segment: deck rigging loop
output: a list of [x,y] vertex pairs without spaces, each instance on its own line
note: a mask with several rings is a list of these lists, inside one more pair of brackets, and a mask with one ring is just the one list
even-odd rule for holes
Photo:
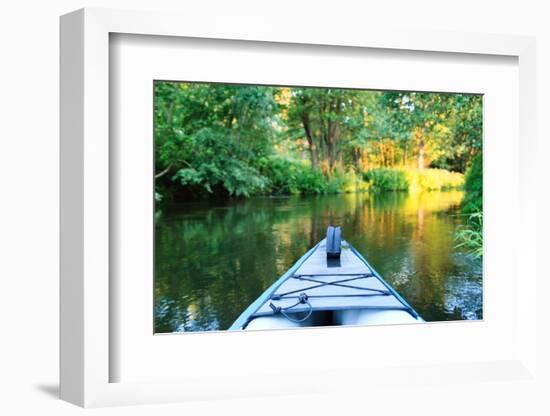
[[[295,323],[299,323],[303,322],[308,319],[311,315],[313,311],[313,307],[308,300],[308,295],[305,293],[300,293],[298,300],[295,304],[289,306],[284,308],[274,305],[271,301],[269,305],[275,314],[280,313],[288,320]],[[309,309],[304,317],[300,318],[296,318],[292,317],[285,312],[301,304],[308,304]]]

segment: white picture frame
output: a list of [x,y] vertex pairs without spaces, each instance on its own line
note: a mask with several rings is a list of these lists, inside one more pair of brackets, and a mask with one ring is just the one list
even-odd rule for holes
[[356,385],[371,385],[376,381],[392,382],[388,375],[404,375],[397,369],[370,369],[368,374],[346,367],[328,371],[330,382],[321,381],[317,376],[294,380],[285,373],[266,372],[270,379],[264,383],[241,378],[236,382],[233,374],[223,374],[214,382],[206,376],[180,381],[110,382],[110,365],[117,358],[110,349],[110,285],[109,230],[110,226],[109,195],[110,184],[109,131],[109,36],[113,33],[258,42],[277,42],[283,44],[330,45],[337,47],[374,48],[459,54],[503,55],[517,58],[519,70],[519,197],[519,215],[517,227],[517,274],[521,269],[523,285],[517,290],[518,345],[506,360],[465,363],[442,362],[438,365],[418,363],[415,373],[420,380],[433,380],[436,374],[452,372],[454,376],[466,380],[473,374],[472,381],[479,380],[481,374],[521,381],[534,376],[536,368],[536,312],[535,291],[537,275],[535,264],[536,228],[534,186],[529,179],[535,170],[535,40],[529,37],[459,33],[443,33],[366,30],[332,33],[316,30],[304,31],[267,25],[261,28],[240,26],[238,34],[231,22],[219,22],[211,27],[176,14],[98,9],[83,9],[61,17],[61,340],[61,398],[81,406],[97,406],[175,401],[204,398],[325,391]]

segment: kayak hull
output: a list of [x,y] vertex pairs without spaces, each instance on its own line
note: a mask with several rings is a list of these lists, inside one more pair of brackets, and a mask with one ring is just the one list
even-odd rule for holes
[[323,240],[309,251],[242,313],[229,330],[287,329],[320,326],[403,324],[424,322],[415,310],[389,285],[381,277],[349,243],[342,241],[342,254],[336,263],[327,254],[326,240]]
[[419,323],[418,318],[413,317],[408,311],[400,310],[358,310],[334,311],[334,325],[376,325],[399,324]]

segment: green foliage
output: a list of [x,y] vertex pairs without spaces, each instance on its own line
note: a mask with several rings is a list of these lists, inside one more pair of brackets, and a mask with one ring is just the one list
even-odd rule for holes
[[464,175],[457,172],[452,172],[442,169],[405,169],[406,178],[409,185],[409,190],[414,192],[419,191],[443,190],[458,189],[464,187]]
[[347,193],[352,193],[365,192],[370,190],[369,183],[364,180],[362,174],[358,173],[354,170],[349,170],[343,173],[337,173],[336,176],[340,178],[340,192]]
[[297,181],[297,176],[303,169],[300,163],[285,158],[274,156],[263,158],[259,161],[260,171],[265,176],[270,178],[270,185],[272,193],[277,195],[284,194],[299,194],[300,192]]
[[344,152],[349,151],[348,143],[359,134],[364,125],[365,110],[363,105],[365,100],[370,95],[351,90],[328,88],[292,88],[291,97],[288,108],[288,122],[291,129],[298,130],[305,137],[308,144],[305,148],[310,154],[311,166],[316,170],[322,162],[326,162],[325,169],[333,173],[336,167],[338,160],[342,158]]
[[461,227],[456,231],[455,236],[456,246],[457,248],[461,247],[466,249],[470,255],[476,258],[481,258],[483,255],[483,212],[477,212],[469,215],[468,217],[467,224]]
[[304,162],[284,158],[277,156],[271,156],[260,161],[260,170],[266,177],[270,178],[270,192],[275,195],[320,194],[331,193],[328,179],[319,170],[314,170]]
[[465,213],[477,213],[483,211],[483,173],[482,156],[480,152],[473,160],[471,166],[467,171],[465,177],[465,198],[464,196],[462,211]]
[[457,246],[466,248],[472,257],[480,258],[483,254],[483,237],[482,233],[483,229],[483,172],[482,155],[480,151],[473,159],[471,165],[465,175],[465,196],[462,203],[462,212],[469,214],[467,224],[459,229],[455,235],[455,238],[458,242]]
[[409,184],[405,173],[403,170],[399,170],[386,168],[377,168],[375,169],[371,169],[364,174],[364,178],[370,185],[374,191],[407,191],[409,188]]
[[223,131],[216,131],[204,128],[191,137],[191,151],[195,156],[173,175],[172,179],[178,181],[184,187],[190,187],[213,194],[214,190],[227,192],[231,196],[248,196],[266,191],[269,181],[259,171],[242,160],[232,157],[236,150],[234,141],[227,140]]
[[[269,180],[259,173],[255,160],[259,157],[270,152],[274,136],[273,125],[277,117],[277,106],[272,88],[248,86],[157,82],[155,86],[155,130],[157,182],[156,191],[163,195],[186,191],[198,196],[210,194],[246,197],[267,191]],[[180,188],[173,188],[178,183]]]
[[364,179],[369,183],[371,188],[375,191],[408,191],[413,192],[437,190],[448,190],[461,188],[464,184],[464,175],[456,172],[452,172],[441,169],[414,169],[406,168],[402,169],[386,168],[377,168],[367,171],[364,175]]
[[478,154],[482,148],[482,132],[483,126],[482,122],[483,118],[482,101],[479,96],[458,94],[453,97],[453,107],[447,122],[451,129],[452,133],[441,144],[442,151],[438,160],[434,163],[439,167],[461,172],[465,172],[466,168],[472,161],[473,155]]
[[314,170],[308,166],[301,165],[301,167],[297,172],[295,179],[296,184],[300,194],[315,194],[338,193],[336,192],[332,192],[329,188],[329,184],[326,177],[318,170]]
[[[320,194],[364,191],[446,189],[461,186],[463,175],[447,171],[463,172],[467,166],[477,167],[472,155],[481,154],[482,102],[480,95],[365,91],[328,88],[277,87],[174,82],[155,82],[155,182],[156,202],[165,203],[174,199],[185,200],[209,196],[244,197],[260,194]],[[469,193],[465,210],[478,210],[480,202],[481,182],[465,186]]]

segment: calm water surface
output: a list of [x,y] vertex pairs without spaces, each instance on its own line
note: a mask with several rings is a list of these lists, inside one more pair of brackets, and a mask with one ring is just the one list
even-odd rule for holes
[[453,234],[464,218],[458,214],[458,206],[463,196],[459,190],[408,195],[404,193],[356,194],[315,197],[264,197],[235,202],[186,204],[165,208],[157,214],[156,227],[155,323],[157,332],[201,331],[227,329],[246,307],[251,303],[311,247],[324,237],[328,223],[342,226],[344,238],[354,245],[377,271],[428,321],[482,319],[482,278],[481,261],[472,259],[454,246]]

